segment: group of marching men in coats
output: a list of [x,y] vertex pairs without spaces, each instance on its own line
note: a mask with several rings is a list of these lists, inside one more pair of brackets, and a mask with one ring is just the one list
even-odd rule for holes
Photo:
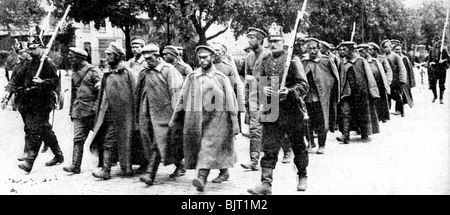
[[[301,53],[289,60],[280,26],[272,25],[268,32],[258,28],[248,28],[249,51],[242,66],[237,67],[234,60],[228,56],[226,46],[219,43],[198,46],[195,51],[199,67],[194,70],[182,60],[182,47],[167,46],[162,50],[155,44],[147,44],[143,39],[137,38],[132,41],[133,58],[124,62],[125,52],[121,46],[113,41],[106,50],[108,68],[103,72],[87,62],[88,52],[74,47],[70,48],[69,57],[72,68],[72,78],[70,116],[74,124],[74,141],[72,165],[63,168],[67,173],[80,174],[84,144],[89,143],[90,150],[98,155],[100,171],[92,173],[94,177],[106,180],[111,179],[111,169],[118,161],[122,176],[129,177],[140,172],[140,180],[148,185],[153,185],[161,162],[165,165],[175,164],[175,171],[169,175],[172,179],[185,175],[187,169],[198,169],[198,177],[191,181],[198,191],[204,191],[210,169],[219,169],[219,174],[211,182],[220,183],[230,178],[229,168],[233,168],[236,161],[234,145],[235,136],[241,132],[240,113],[246,112],[246,122],[249,126],[250,152],[250,163],[240,164],[243,168],[261,172],[261,184],[247,191],[252,194],[272,194],[273,173],[280,149],[286,141],[290,143],[298,173],[297,191],[305,191],[307,187],[308,150],[305,136],[311,148],[315,147],[314,138],[318,139],[318,154],[323,154],[328,131],[340,130],[342,135],[338,140],[345,144],[350,142],[350,131],[358,131],[363,141],[370,141],[369,135],[380,132],[378,121],[386,122],[390,117],[391,99],[395,101],[395,114],[405,117],[404,104],[414,105],[411,90],[415,85],[411,62],[403,55],[401,43],[386,39],[379,45],[372,43],[358,45],[353,42],[343,42],[336,48],[338,55],[334,54],[332,45],[314,38],[301,39],[298,43]],[[16,102],[25,124],[25,142],[24,155],[18,159],[25,162],[18,167],[30,173],[42,142],[49,145],[56,157],[45,165],[52,166],[64,161],[57,139],[48,122],[51,105],[55,102],[52,93],[58,85],[56,69],[49,58],[45,60],[43,71],[39,77],[34,77],[42,54],[43,44],[31,43],[22,53],[31,53],[31,57],[18,62],[16,75],[6,87],[8,94],[17,93]],[[286,63],[289,63],[285,83],[281,82]],[[132,170],[132,165],[140,165],[137,170]],[[262,46],[267,38],[267,47]]]

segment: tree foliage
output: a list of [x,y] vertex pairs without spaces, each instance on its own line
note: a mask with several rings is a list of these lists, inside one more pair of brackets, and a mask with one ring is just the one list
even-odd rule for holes
[[41,0],[0,0],[0,26],[4,26],[8,29],[16,28],[14,29],[29,29],[30,27],[40,23],[40,22],[45,15],[44,9],[40,7]]

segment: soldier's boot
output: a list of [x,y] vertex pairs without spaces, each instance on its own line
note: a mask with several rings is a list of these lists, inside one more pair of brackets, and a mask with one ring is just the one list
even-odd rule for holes
[[261,185],[257,186],[257,187],[246,190],[251,194],[254,195],[271,195],[272,193],[271,186],[272,188],[273,174],[273,169],[269,168],[263,167],[261,173]]
[[82,159],[83,155],[83,144],[74,144],[73,153],[72,164],[68,167],[63,167],[63,169],[64,171],[76,174],[80,174],[81,168]]
[[99,148],[98,151],[98,162],[97,167],[103,167],[104,155],[104,150],[101,148]]
[[121,166],[121,172],[122,170],[121,175],[124,177],[131,177],[135,174],[134,173],[132,169],[132,166],[130,165],[124,165],[126,166]]
[[46,163],[44,164],[47,166],[53,166],[64,162],[64,157],[62,152],[57,142],[57,141],[49,146],[55,156],[53,159]]
[[220,169],[220,173],[219,174],[216,178],[211,181],[214,183],[222,183],[223,181],[227,181],[229,179],[230,175],[228,169]]
[[324,154],[325,152],[325,146],[327,135],[328,134],[319,134],[318,137],[318,141],[319,147],[316,153],[319,154]]
[[169,177],[172,178],[180,177],[185,175],[186,171],[186,169],[184,164],[181,160],[181,162],[179,162],[175,164],[176,168],[173,173],[170,174]]
[[155,151],[153,151],[151,155],[150,155],[148,168],[146,172],[140,177],[140,181],[144,182],[145,183],[150,186],[154,184],[156,176],[159,166],[161,159],[157,152]]
[[349,144],[350,136],[350,122],[348,118],[342,118],[342,136],[335,138],[339,141],[343,142],[343,144]]
[[440,104],[444,104],[443,96],[444,94],[444,90],[440,90],[440,96],[439,94],[440,100]]
[[99,172],[93,173],[92,173],[94,177],[103,179],[104,180],[109,180],[111,177],[111,167],[112,155],[112,151],[110,150],[104,150],[103,153],[103,164],[102,168]]
[[283,149],[284,155],[282,161],[282,163],[286,164],[291,162],[292,156],[292,150],[290,147],[289,149],[285,151]]
[[193,179],[192,183],[195,188],[196,186],[197,191],[203,192],[207,182],[207,178],[210,172],[210,170],[208,169],[200,169],[198,172],[198,178]]
[[259,162],[260,152],[251,152],[250,155],[250,162],[243,164],[241,164],[241,168],[242,167],[245,169],[251,169],[253,171],[257,171],[259,170],[259,166],[258,164]]
[[28,173],[32,170],[34,162],[37,156],[37,153],[34,152],[30,150],[31,151],[28,151],[26,158],[24,163],[18,165],[18,167]]
[[437,90],[432,88],[433,96],[432,103],[436,103],[435,102],[437,99]]
[[306,191],[307,187],[307,177],[305,176],[299,176],[299,181],[297,187],[297,191]]

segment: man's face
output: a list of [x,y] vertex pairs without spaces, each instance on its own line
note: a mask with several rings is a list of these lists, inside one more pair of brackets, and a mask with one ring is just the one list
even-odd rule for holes
[[167,53],[165,53],[164,55],[163,53],[163,58],[167,63],[174,64],[177,58],[171,54]]
[[137,44],[132,44],[132,51],[134,56],[140,55],[141,53],[142,48],[141,45]]
[[338,52],[339,56],[342,58],[346,57],[345,56],[345,51],[343,47],[339,47]]
[[282,51],[283,49],[283,40],[270,40],[268,41],[269,43],[269,49],[273,52]]
[[252,49],[259,46],[260,42],[257,36],[253,34],[249,34],[251,35],[247,35],[249,46],[250,44],[250,48],[252,48]]
[[106,53],[106,59],[108,63],[109,64],[111,65],[116,63],[118,62],[120,58],[116,54],[112,53]]
[[390,54],[392,50],[391,43],[389,42],[385,42],[387,43],[384,43],[382,48],[384,52],[384,53],[389,54]]
[[349,47],[345,46],[343,47],[344,57],[348,58],[346,59],[351,59],[353,54],[354,50]]
[[71,66],[78,65],[80,64],[78,63],[81,63],[83,59],[79,57],[75,54],[73,52],[69,52],[68,57],[69,62]]
[[20,42],[16,39],[15,38],[14,49],[16,50],[20,50],[21,46],[20,48],[21,45]]
[[220,61],[222,58],[224,54],[220,46],[216,45],[212,45],[212,47],[216,53],[214,56],[214,61]]
[[40,57],[41,55],[41,49],[39,48],[30,48],[28,52],[29,52],[29,53],[33,58]]
[[402,49],[401,46],[397,46],[394,48],[394,52],[400,55],[402,53]]
[[375,56],[376,55],[376,51],[375,48],[371,47],[368,49],[368,53],[372,56]]
[[205,70],[208,70],[212,65],[212,53],[204,51],[199,51],[198,55],[197,53],[197,58],[201,68]]
[[360,56],[364,58],[367,58],[368,56],[368,49],[361,49],[360,51],[359,49]]
[[143,53],[143,55],[145,59],[145,60],[149,66],[150,68],[154,68],[155,67],[159,64],[158,57],[156,54],[157,53],[151,52],[147,52]]
[[321,44],[319,48],[321,53],[326,54],[327,54],[329,50],[326,46],[322,45]]
[[318,45],[317,43],[313,42],[307,44],[307,48],[309,55],[311,59],[316,59],[318,55],[319,50]]

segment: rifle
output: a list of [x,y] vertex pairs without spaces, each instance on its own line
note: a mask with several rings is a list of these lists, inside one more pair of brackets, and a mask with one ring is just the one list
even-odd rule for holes
[[306,9],[307,1],[308,0],[304,0],[303,5],[301,11],[298,11],[297,17],[294,28],[294,37],[292,41],[289,45],[288,47],[287,56],[284,69],[282,80],[280,88],[281,89],[285,87],[287,77],[291,59],[293,51],[293,47],[295,43],[295,41],[297,34],[298,26],[301,19],[303,19],[304,14]]
[[62,18],[55,29],[51,38],[49,42],[43,55],[42,54],[41,61],[39,67],[35,76],[35,78],[39,78],[39,76],[41,72],[45,61],[49,53],[60,28],[62,27],[62,25],[66,18],[68,14],[71,7],[71,5],[69,5],[66,10]]
[[445,22],[444,26],[443,33],[441,41],[440,54],[440,61],[442,61],[444,45],[446,32],[446,29],[448,26],[449,10],[447,10]]
[[356,22],[353,23],[353,28],[351,36],[351,42],[353,42],[356,31]]

